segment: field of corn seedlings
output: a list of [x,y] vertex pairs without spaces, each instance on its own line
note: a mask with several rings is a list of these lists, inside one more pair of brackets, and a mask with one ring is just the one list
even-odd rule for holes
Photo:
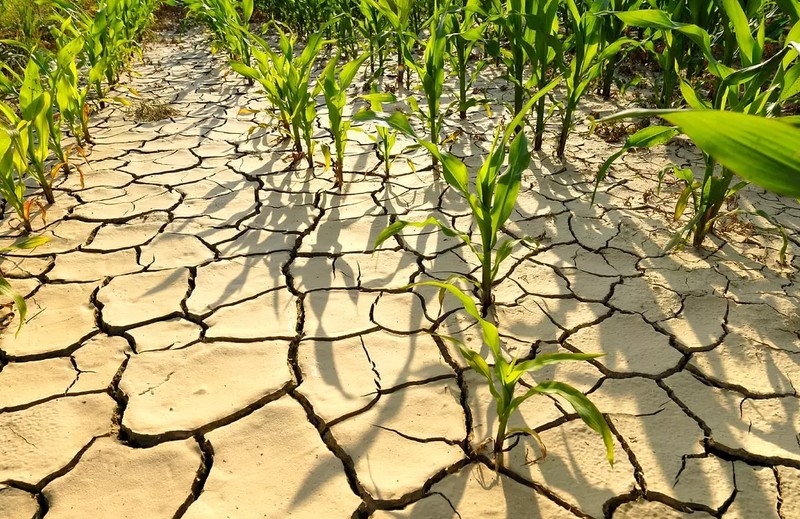
[[12,38],[0,41],[0,195],[3,201],[0,241],[0,519],[118,517],[626,518],[800,518],[800,282],[800,202],[800,3],[796,0],[448,0],[183,0],[165,11],[152,1],[102,0],[96,8],[57,0],[41,2]]

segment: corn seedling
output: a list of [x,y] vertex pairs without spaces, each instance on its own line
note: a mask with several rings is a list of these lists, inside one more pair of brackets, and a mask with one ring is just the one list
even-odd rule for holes
[[[309,168],[313,168],[313,124],[316,114],[316,97],[322,88],[322,82],[317,82],[313,91],[310,85],[313,66],[322,48],[327,42],[322,38],[322,30],[310,36],[305,47],[299,56],[295,56],[294,49],[297,39],[295,35],[274,21],[271,25],[276,29],[279,35],[279,48],[275,52],[264,39],[252,33],[247,33],[252,41],[252,53],[254,62],[252,67],[242,62],[235,61],[230,64],[234,70],[245,77],[256,81],[264,88],[268,100],[279,113],[281,127],[293,140],[296,157],[306,156]],[[305,152],[303,148],[305,142]]]
[[544,452],[545,448],[536,432],[527,428],[507,429],[510,418],[523,402],[536,395],[558,396],[566,400],[587,425],[601,435],[609,463],[613,465],[614,454],[612,433],[604,417],[593,403],[582,393],[566,383],[555,381],[544,381],[532,386],[526,384],[522,393],[516,394],[523,376],[537,371],[547,366],[564,362],[585,361],[602,356],[601,354],[559,353],[539,355],[532,359],[522,360],[515,358],[508,362],[502,349],[499,333],[495,325],[483,318],[473,300],[453,284],[437,282],[424,282],[416,285],[433,286],[439,288],[442,293],[449,292],[458,298],[467,314],[476,319],[480,326],[483,340],[492,353],[493,366],[477,352],[454,338],[441,336],[456,345],[469,367],[486,379],[493,399],[498,417],[498,427],[494,440],[493,454],[495,466],[498,470],[504,466],[504,445],[506,440],[513,435],[522,434],[528,435],[535,439]]
[[[370,138],[376,143],[379,156],[383,162],[385,175],[388,178],[392,161],[391,154],[397,138],[397,132],[388,125],[376,125],[376,135],[370,135]],[[374,113],[383,113],[383,103],[393,103],[397,101],[395,95],[391,93],[378,93],[374,84],[372,93],[361,97],[370,102],[370,110]]]
[[465,120],[468,109],[479,102],[473,98],[469,98],[467,93],[469,88],[486,64],[485,60],[477,62],[475,69],[470,76],[468,68],[468,61],[476,45],[481,41],[486,24],[482,23],[476,23],[476,14],[480,12],[480,0],[467,0],[466,5],[456,9],[451,9],[446,18],[448,36],[447,41],[449,49],[448,53],[451,69],[456,72],[458,83],[458,92],[457,105],[460,119]]
[[397,61],[397,85],[401,86],[403,82],[407,57],[410,56],[410,50],[416,35],[410,32],[410,27],[411,17],[414,7],[414,0],[366,0],[372,7],[378,11],[391,28],[394,36]]
[[224,48],[228,53],[231,59],[236,60],[249,65],[251,56],[250,41],[245,30],[249,30],[249,22],[254,9],[253,0],[184,0],[184,4],[188,9],[191,16],[206,25],[211,31],[214,36],[214,44],[211,49],[216,51],[218,47]]
[[[409,103],[414,111],[427,126],[429,133],[429,141],[438,145],[443,124],[444,114],[441,108],[441,98],[443,91],[445,71],[445,54],[447,41],[445,30],[446,12],[449,6],[449,2],[442,10],[437,12],[431,20],[429,37],[426,43],[423,58],[424,63],[421,67],[409,57],[408,62],[415,70],[420,78],[426,102],[426,109],[421,109],[414,96],[408,98]],[[437,163],[437,156],[433,155],[432,160],[434,169]]]
[[[800,91],[800,65],[794,64],[800,47],[794,40],[800,41],[800,22],[789,33],[789,43],[782,51],[762,62],[764,44],[762,23],[755,39],[751,34],[747,18],[737,1],[723,3],[727,14],[738,26],[736,33],[742,62],[750,65],[739,70],[734,70],[716,59],[712,51],[710,35],[697,25],[674,22],[666,12],[653,10],[618,13],[621,18],[629,23],[681,32],[697,45],[707,60],[709,72],[716,78],[711,101],[703,100],[701,92],[684,79],[679,80],[681,91],[687,104],[695,110],[731,111],[766,116],[778,113],[782,103]],[[698,182],[689,168],[669,168],[685,186],[677,202],[674,214],[676,221],[683,215],[691,202],[693,214],[686,226],[673,237],[667,248],[681,245],[691,234],[693,246],[699,247],[720,216],[723,205],[745,186],[745,181],[731,186],[735,172],[723,164],[720,173],[717,159],[705,152],[703,178]],[[678,132],[672,128],[659,126],[642,130],[629,138],[622,150],[608,159],[599,172],[598,179],[602,181],[612,162],[632,147],[647,147],[665,142]],[[613,118],[639,116],[641,111],[626,111]]]
[[[69,39],[69,28],[62,25],[60,36],[57,40],[59,46],[55,58],[55,67],[50,67],[48,73],[51,90],[54,92],[59,111],[61,123],[66,124],[76,139],[79,146],[85,141],[92,142],[88,123],[89,115],[89,108],[87,102],[89,86],[99,75],[99,69],[90,69],[87,85],[82,85],[81,78],[78,71],[78,64],[77,60],[85,45],[83,37],[79,36]],[[63,23],[71,26],[71,19],[67,18]]]
[[382,73],[384,69],[386,48],[389,34],[387,29],[388,25],[385,19],[375,5],[368,0],[360,0],[359,5],[359,11],[357,14],[357,20],[354,20],[354,27],[358,30],[362,37],[367,43],[367,51],[369,55],[370,63],[370,73],[374,76],[376,73],[376,66],[375,59],[377,56],[377,72]]
[[[16,127],[0,129],[0,195],[14,210],[22,222],[26,233],[31,232],[31,208],[37,203],[34,199],[26,200],[26,187],[25,179],[28,171],[27,142],[28,137],[27,132],[23,133]],[[0,109],[4,112],[9,108],[0,103]],[[21,120],[20,125],[25,126],[25,122]]]
[[[559,31],[559,21],[557,16],[559,4],[558,0],[537,0],[532,7],[533,15],[528,22],[535,30],[535,38],[532,45],[526,45],[524,49],[531,64],[532,75],[525,87],[541,89],[552,79],[552,73],[548,73],[553,69],[554,63],[563,61],[563,44],[558,35]],[[536,103],[536,115],[534,148],[535,152],[541,150],[546,119],[545,114],[545,98],[543,97]]]
[[601,27],[599,15],[606,3],[604,0],[593,0],[589,6],[588,10],[581,12],[574,0],[566,0],[572,32],[565,46],[572,49],[574,54],[565,72],[566,96],[564,103],[562,128],[556,152],[556,156],[563,157],[565,150],[568,136],[571,130],[574,114],[581,99],[591,85],[603,73],[603,68],[610,57],[616,55],[622,47],[635,41],[628,38],[621,38],[602,48]]
[[[626,26],[622,20],[615,16],[606,15],[601,17],[601,25],[603,38],[605,45],[609,45],[623,37]],[[616,70],[622,53],[620,52],[609,57],[604,66],[604,70],[602,74],[603,82],[602,81],[601,93],[604,99],[609,99],[611,94],[611,87],[614,82]],[[628,11],[639,8],[643,0],[610,0],[606,8],[613,11]]]
[[509,80],[514,84],[514,95],[513,112],[515,116],[522,110],[526,85],[525,77],[527,58],[531,54],[524,51],[533,46],[536,33],[526,22],[535,16],[533,2],[526,0],[508,0],[504,3],[500,0],[492,0],[490,14],[488,21],[499,26],[506,39],[506,50],[499,39],[487,42],[488,49],[491,54],[501,59],[505,65]]
[[[51,186],[52,177],[46,173],[46,166],[45,162],[50,152],[51,134],[53,115],[52,95],[42,87],[39,67],[34,59],[30,59],[25,70],[23,82],[20,88],[19,97],[20,115],[14,109],[5,103],[0,102],[0,113],[19,135],[17,144],[21,153],[25,153],[27,163],[23,170],[28,175],[34,177],[41,187],[49,205],[55,202]],[[22,162],[17,165],[22,166]]]
[[[498,242],[498,234],[512,213],[520,187],[522,172],[531,164],[527,138],[523,132],[515,132],[534,103],[558,84],[560,76],[533,95],[507,127],[500,138],[500,128],[496,133],[488,158],[478,171],[473,194],[467,166],[454,155],[440,151],[437,145],[417,137],[407,120],[398,112],[391,115],[362,112],[356,115],[356,120],[372,120],[380,124],[387,124],[412,137],[429,150],[441,163],[446,182],[468,202],[472,212],[472,218],[480,233],[480,244],[474,244],[469,235],[452,229],[433,217],[421,222],[398,220],[381,232],[376,241],[376,247],[408,226],[417,227],[436,226],[446,235],[460,238],[475,255],[481,265],[481,281],[468,280],[479,288],[483,315],[487,314],[493,302],[492,288],[502,262],[509,257],[519,240],[506,239]],[[508,159],[507,167],[501,173],[507,154]],[[506,148],[510,141],[510,147],[507,153]]]
[[[0,272],[0,293],[11,298],[19,313],[19,321],[15,335],[18,335],[24,323],[27,313],[27,306],[25,301],[11,286]],[[39,236],[26,236],[18,239],[8,247],[0,248],[0,253],[26,249],[33,249],[48,242],[50,238]],[[0,147],[3,145],[3,137],[0,133]],[[2,148],[0,148],[0,155],[2,153]],[[0,161],[5,160],[0,157]]]
[[[343,186],[343,162],[347,137],[352,121],[344,117],[344,111],[347,104],[347,90],[359,69],[366,59],[367,55],[365,54],[351,61],[342,67],[337,69],[339,54],[337,53],[321,74],[322,88],[328,112],[329,128],[334,140],[335,154],[333,165],[336,181],[336,186],[340,188]],[[330,155],[330,150],[325,149],[327,163]]]

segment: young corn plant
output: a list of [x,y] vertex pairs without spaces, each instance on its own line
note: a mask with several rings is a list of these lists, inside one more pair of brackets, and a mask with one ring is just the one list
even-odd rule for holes
[[[333,167],[336,180],[335,187],[342,188],[343,184],[343,164],[347,137],[352,121],[344,116],[344,111],[347,105],[347,91],[359,69],[368,56],[365,54],[347,63],[342,68],[337,68],[340,56],[338,52],[330,61],[321,75],[322,88],[328,112],[329,128],[334,140],[335,152],[335,157],[333,161]],[[325,146],[323,150],[326,156],[326,162],[329,162],[330,150]]]
[[[715,79],[710,102],[703,99],[702,91],[681,78],[680,87],[686,103],[695,110],[722,111],[726,110],[762,116],[776,115],[785,101],[800,92],[800,64],[795,63],[800,47],[800,23],[795,24],[788,34],[788,45],[767,60],[761,61],[765,40],[758,35],[753,38],[745,15],[738,2],[724,2],[724,7],[731,20],[738,20],[737,36],[740,46],[741,61],[750,65],[736,71],[716,59],[712,51],[710,34],[695,25],[675,22],[663,11],[651,10],[617,14],[628,23],[673,30],[684,34],[699,47],[708,62],[708,70]],[[725,214],[722,210],[725,203],[745,186],[747,182],[739,182],[733,185],[734,171],[723,164],[720,169],[717,159],[705,152],[703,180],[696,180],[690,169],[670,168],[685,185],[676,205],[674,216],[677,221],[685,212],[691,200],[692,216],[684,227],[676,233],[668,244],[668,248],[680,246],[691,237],[693,247],[700,247],[720,217]],[[648,147],[665,142],[678,133],[676,128],[657,126],[642,130],[631,136],[620,151],[611,156],[603,165],[598,174],[598,182],[604,178],[612,162],[633,147]],[[634,110],[623,112],[609,119],[637,117],[651,112]],[[758,34],[763,34],[763,29],[759,29]]]
[[[78,36],[70,39],[69,35],[72,31],[62,25],[61,31],[56,40],[58,46],[54,61],[56,66],[49,67],[46,72],[48,76],[51,91],[55,92],[55,98],[60,116],[60,123],[66,124],[80,147],[85,141],[92,142],[89,127],[89,107],[87,101],[89,90],[89,84],[99,76],[100,71],[98,67],[90,69],[88,75],[88,80],[84,86],[78,68],[78,60],[84,46],[84,37]],[[71,19],[67,18],[63,23],[71,25]]]
[[[443,92],[445,71],[445,58],[447,39],[445,29],[446,13],[449,6],[449,1],[442,10],[437,11],[431,21],[429,37],[427,41],[423,57],[424,65],[419,65],[409,57],[408,62],[420,77],[426,102],[426,109],[421,109],[415,97],[411,96],[407,99],[413,110],[428,127],[429,141],[438,146],[443,125],[444,113],[441,109],[441,97]],[[438,157],[434,154],[432,158],[432,167],[436,167]]]
[[319,80],[312,90],[311,85],[311,75],[316,59],[326,42],[322,36],[324,29],[310,36],[300,56],[295,56],[294,49],[297,39],[295,35],[276,22],[270,24],[279,34],[279,49],[275,52],[264,39],[252,33],[247,33],[252,41],[253,67],[238,61],[230,63],[233,70],[245,77],[256,81],[264,88],[268,100],[279,113],[280,127],[293,140],[296,159],[306,156],[309,169],[314,167],[313,156],[314,144],[312,140],[314,119],[316,115],[316,98],[323,86]]
[[526,49],[531,48],[534,44],[536,33],[528,24],[528,20],[532,20],[535,14],[533,10],[533,2],[526,0],[491,0],[488,22],[500,27],[502,34],[505,38],[505,43],[498,39],[487,42],[489,52],[502,60],[505,65],[509,80],[514,84],[514,95],[513,112],[515,116],[520,113],[524,104],[526,85],[525,75],[527,67],[527,58],[531,53],[525,53]]
[[504,467],[505,441],[513,435],[522,434],[531,436],[545,453],[545,448],[536,432],[528,428],[508,428],[510,418],[523,402],[536,395],[559,396],[568,402],[584,422],[601,436],[609,463],[613,465],[614,459],[613,437],[607,422],[595,405],[580,391],[565,383],[551,380],[540,382],[532,386],[524,385],[521,394],[517,391],[523,376],[537,371],[547,366],[564,362],[585,361],[602,356],[603,354],[559,353],[539,355],[532,359],[524,360],[513,358],[509,363],[502,349],[499,333],[495,325],[483,318],[473,300],[453,284],[438,282],[425,282],[416,284],[437,287],[443,292],[449,292],[458,298],[467,314],[477,320],[481,329],[483,341],[488,347],[493,357],[493,366],[477,352],[453,337],[441,337],[455,344],[469,367],[485,378],[494,401],[498,419],[498,427],[495,435],[493,449],[494,464],[498,470]]
[[[376,125],[376,135],[370,135],[370,138],[376,143],[379,156],[383,163],[385,176],[388,178],[392,162],[391,153],[397,139],[397,132],[388,125]],[[372,93],[361,97],[370,102],[370,110],[374,113],[383,113],[383,103],[394,103],[398,100],[395,95],[389,92],[382,93],[378,92],[376,87],[373,83],[372,89]]]
[[391,28],[395,42],[395,48],[397,59],[397,83],[398,87],[403,85],[407,57],[411,55],[410,51],[416,36],[410,29],[411,20],[411,16],[414,10],[415,0],[366,0],[372,7],[378,11]]
[[[609,45],[623,37],[626,26],[622,20],[615,16],[606,15],[601,17],[601,25],[603,38],[605,45]],[[611,88],[614,83],[615,76],[622,52],[609,57],[605,65],[602,75],[602,81],[601,94],[604,99],[609,99],[611,95]],[[639,8],[643,0],[610,0],[607,7],[610,11],[628,11]]]
[[87,91],[91,89],[96,97],[103,105],[105,96],[102,81],[106,73],[107,63],[104,47],[104,35],[106,15],[99,11],[93,16],[77,4],[67,0],[51,0],[57,11],[54,17],[64,31],[62,38],[68,37],[67,33],[74,38],[83,38],[84,44],[82,51],[82,65],[89,69]]
[[[25,233],[30,233],[32,229],[31,220],[31,209],[38,203],[35,198],[26,200],[26,185],[25,181],[29,166],[27,154],[28,144],[28,135],[24,128],[27,123],[21,120],[18,125],[24,127],[22,132],[17,127],[5,128],[0,129],[0,195],[14,210],[22,222]],[[0,101],[0,109],[3,113],[12,109]]]
[[[48,174],[46,170],[46,163],[50,150],[54,116],[53,111],[53,100],[51,94],[43,88],[40,76],[40,69],[35,59],[31,58],[25,70],[23,82],[20,88],[19,97],[19,114],[8,104],[0,102],[0,113],[19,135],[19,139],[16,143],[21,154],[25,152],[26,164],[23,170],[17,170],[35,178],[41,187],[47,203],[52,205],[55,201],[51,185],[55,171]],[[22,166],[21,162],[17,165]]]
[[[369,56],[370,64],[370,72],[373,76],[382,74],[385,66],[386,48],[388,41],[389,33],[387,29],[388,25],[385,19],[370,0],[360,0],[358,6],[359,10],[353,22],[354,26],[358,31],[367,45],[367,52]],[[377,59],[377,69],[376,66],[376,57]]]
[[214,45],[211,50],[222,48],[226,50],[231,59],[249,65],[251,61],[250,41],[245,31],[249,29],[249,24],[254,8],[253,0],[184,0],[184,4],[193,18],[206,25],[211,31],[214,36]]
[[[498,127],[488,158],[478,171],[473,190],[466,165],[454,155],[440,151],[437,145],[419,138],[403,115],[398,112],[391,115],[361,112],[354,117],[358,120],[371,120],[391,126],[415,139],[437,157],[442,166],[444,177],[447,183],[468,202],[472,212],[472,217],[480,235],[480,243],[475,244],[468,234],[452,229],[434,217],[418,222],[399,220],[393,223],[381,232],[376,241],[375,248],[407,227],[435,226],[448,236],[459,237],[475,255],[481,266],[480,280],[466,279],[479,289],[483,315],[487,315],[493,303],[492,288],[502,262],[509,257],[520,240],[505,239],[499,242],[498,237],[501,229],[512,214],[520,188],[522,172],[531,164],[527,138],[523,132],[516,132],[516,128],[523,124],[523,119],[536,101],[555,87],[559,81],[560,76],[533,95],[502,133],[502,138]],[[502,172],[507,155],[508,159],[507,165]],[[508,153],[505,147],[510,143]]]
[[478,103],[477,99],[468,97],[468,90],[487,63],[482,60],[478,61],[473,72],[469,74],[469,59],[477,44],[481,41],[486,24],[477,22],[477,14],[481,12],[481,0],[467,0],[463,7],[449,9],[446,19],[447,29],[447,52],[451,69],[457,74],[458,88],[458,96],[456,101],[460,119],[465,121],[467,114],[467,110]]
[[558,157],[564,157],[567,140],[573,124],[573,118],[581,99],[591,85],[603,73],[603,68],[610,57],[615,55],[626,45],[635,42],[628,38],[621,38],[602,48],[601,25],[599,14],[605,7],[607,0],[593,0],[585,11],[581,12],[574,0],[566,0],[572,32],[565,46],[573,51],[573,56],[565,70],[566,97],[564,103],[562,128],[556,151]]
[[[558,14],[559,2],[555,0],[539,0],[532,6],[533,14],[528,23],[535,29],[535,37],[532,45],[523,47],[531,64],[532,75],[526,86],[541,89],[550,81],[555,73],[554,63],[563,62],[563,43],[559,36],[559,23]],[[546,121],[545,110],[545,100],[543,96],[536,104],[536,114],[534,150],[539,151],[542,147]]]
[[[10,298],[19,313],[19,321],[15,335],[18,335],[25,321],[27,313],[27,306],[25,300],[10,285],[0,271],[0,293]],[[25,236],[18,239],[8,247],[0,248],[0,253],[35,248],[48,242],[50,238],[39,236]],[[0,146],[2,146],[2,136],[0,136]],[[0,154],[2,154],[2,148],[0,148]],[[0,157],[0,161],[4,160]]]

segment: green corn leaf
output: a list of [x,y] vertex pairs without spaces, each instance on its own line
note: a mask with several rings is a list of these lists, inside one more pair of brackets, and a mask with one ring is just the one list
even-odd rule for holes
[[460,353],[470,367],[483,376],[489,381],[490,388],[494,389],[494,385],[490,382],[492,381],[491,371],[486,361],[481,357],[479,353],[469,348],[461,341],[453,337],[437,334],[437,336],[454,344],[458,347]]
[[254,7],[254,0],[242,0],[242,4],[243,20],[246,24],[251,18],[253,13]]
[[17,336],[27,315],[27,307],[24,300],[11,286],[6,279],[0,276],[0,293],[12,299],[19,312],[19,321],[16,333]]
[[384,112],[377,112],[370,110],[362,110],[352,116],[354,121],[365,122],[369,121],[382,126],[391,128],[413,138],[418,139],[416,133],[411,126],[407,117],[399,111],[388,114]]
[[530,390],[539,393],[561,396],[570,403],[577,413],[586,424],[595,431],[601,434],[603,441],[605,445],[607,458],[610,464],[614,465],[614,449],[612,433],[604,417],[593,403],[582,393],[573,387],[564,383],[553,381],[548,381],[539,384]]
[[644,10],[632,10],[625,12],[615,12],[614,14],[621,20],[628,25],[639,27],[647,27],[656,29],[669,30],[677,29],[681,25],[674,23],[667,12],[656,9],[646,9]]
[[520,362],[514,366],[514,373],[523,374],[529,372],[537,371],[547,366],[564,362],[577,361],[584,361],[604,356],[606,354],[587,354],[565,353],[554,353],[552,354],[542,354],[533,359]]
[[374,248],[376,248],[383,244],[389,238],[398,234],[407,227],[423,228],[429,226],[434,226],[439,228],[446,236],[457,236],[459,233],[442,224],[439,220],[432,216],[423,221],[417,222],[399,220],[391,224],[384,229],[375,240]]
[[505,239],[497,247],[494,264],[492,268],[492,279],[495,279],[498,273],[500,267],[504,260],[510,256],[514,248],[521,240],[515,239]]
[[675,207],[673,218],[677,221],[681,218],[687,208],[689,199],[693,192],[692,186],[687,186],[681,193]]
[[682,77],[680,80],[680,89],[683,96],[689,106],[694,109],[699,110],[710,109],[712,108],[711,104],[705,101],[699,96],[694,88]]
[[360,67],[369,56],[366,52],[362,55],[346,64],[342,69],[339,76],[340,86],[342,90],[348,88],[352,82]]
[[496,327],[491,323],[482,318],[478,309],[473,299],[462,292],[459,288],[452,284],[435,281],[427,281],[425,282],[415,283],[414,286],[432,286],[447,290],[458,298],[467,314],[476,319],[481,326],[483,339],[486,344],[489,348],[498,364],[504,362],[500,345],[499,333]]
[[14,250],[31,249],[41,246],[49,242],[51,238],[44,236],[23,236],[14,241],[10,246],[0,249],[0,252],[5,252]]
[[229,64],[234,71],[247,78],[259,81],[262,75],[255,69],[240,62],[233,61]]
[[448,153],[443,153],[438,155],[442,165],[443,172],[446,182],[460,192],[464,196],[468,196],[468,191],[469,175],[465,164],[458,158]]
[[702,149],[720,163],[746,180],[779,194],[800,198],[800,129],[777,120],[737,113],[716,111],[679,111],[661,115],[664,119],[676,125]]
[[527,140],[524,132],[520,132],[513,140],[509,152],[509,168],[497,181],[494,198],[491,209],[492,229],[495,233],[507,221],[514,209],[520,188],[522,171],[528,168],[531,158]]
[[[372,92],[374,93],[367,94],[360,96],[362,98],[373,103],[393,103],[397,101],[396,96],[390,92]],[[375,110],[379,110],[379,108],[372,108]]]
[[733,25],[733,31],[739,47],[742,64],[746,67],[758,62],[761,58],[755,54],[756,42],[752,36],[747,16],[742,8],[739,0],[722,0],[723,7],[728,18]]

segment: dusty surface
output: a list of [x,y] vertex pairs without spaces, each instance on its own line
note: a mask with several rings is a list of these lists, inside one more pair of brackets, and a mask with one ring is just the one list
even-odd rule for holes
[[[152,47],[132,83],[145,98],[169,102],[182,115],[156,123],[137,123],[115,108],[94,116],[94,147],[84,186],[74,177],[59,180],[43,234],[53,238],[45,247],[3,258],[1,269],[28,300],[29,320],[16,338],[17,317],[8,313],[0,339],[0,517],[195,517],[429,517],[800,518],[800,348],[795,249],[800,222],[799,204],[752,189],[744,190],[739,206],[764,208],[785,226],[792,240],[787,264],[779,264],[777,236],[742,225],[709,239],[704,250],[666,254],[662,249],[677,226],[669,216],[678,190],[670,185],[655,193],[657,173],[668,160],[683,164],[698,160],[697,151],[683,142],[622,158],[591,207],[592,175],[615,146],[587,136],[581,122],[563,164],[552,161],[550,149],[535,155],[507,234],[535,237],[539,245],[519,248],[502,268],[496,291],[496,317],[509,354],[524,356],[560,351],[606,353],[595,361],[543,369],[538,378],[563,380],[590,394],[613,426],[617,464],[606,464],[599,438],[578,420],[567,403],[543,397],[525,402],[511,426],[535,428],[549,449],[543,461],[527,463],[539,454],[531,442],[522,441],[508,453],[508,468],[497,476],[479,445],[494,434],[497,419],[488,389],[432,331],[460,336],[475,349],[481,346],[471,321],[448,299],[441,307],[434,290],[404,288],[411,282],[473,272],[478,265],[462,244],[426,229],[410,231],[374,252],[373,240],[390,221],[435,216],[469,233],[468,208],[426,168],[430,160],[416,151],[398,156],[388,177],[367,133],[351,133],[343,192],[333,191],[332,172],[292,163],[288,143],[262,129],[248,133],[254,122],[270,122],[267,114],[238,114],[241,108],[264,108],[263,97],[208,54],[202,37]],[[475,167],[499,122],[475,108],[469,123],[447,120],[448,132],[464,127],[451,150]],[[498,98],[511,95],[502,80],[485,84]],[[5,219],[1,244],[14,239],[14,219]],[[612,109],[588,99],[586,111]]]

